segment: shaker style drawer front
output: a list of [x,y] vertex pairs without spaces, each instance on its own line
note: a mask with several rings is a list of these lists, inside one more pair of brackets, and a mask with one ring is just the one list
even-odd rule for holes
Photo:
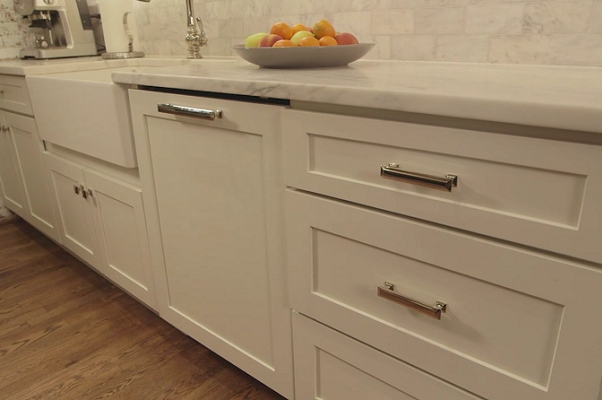
[[[602,273],[546,256],[367,209],[289,190],[286,194],[288,265],[291,306],[298,311],[421,369],[488,399],[507,399],[510,392],[516,400],[581,398],[594,400],[602,374],[602,360],[593,358],[592,351],[599,354],[602,323],[587,310],[602,301]],[[587,351],[583,343],[598,343]]]
[[420,370],[350,338],[304,316],[293,312],[295,376],[296,399],[355,400],[375,399],[384,400],[440,399],[451,400],[469,400],[482,399]]
[[602,252],[599,247],[598,233],[602,225],[602,147],[440,127],[291,110],[286,110],[283,115],[285,174],[286,185],[466,230],[596,262],[602,264]]
[[0,75],[0,109],[4,109],[24,114],[33,115],[29,95],[26,84],[25,78],[20,76]]

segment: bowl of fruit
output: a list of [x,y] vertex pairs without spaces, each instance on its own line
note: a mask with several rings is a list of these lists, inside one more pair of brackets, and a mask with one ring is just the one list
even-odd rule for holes
[[311,28],[301,24],[289,25],[283,22],[277,22],[271,26],[269,32],[256,33],[247,37],[244,44],[233,46],[234,50],[240,57],[249,62],[264,68],[319,68],[344,66],[363,57],[374,47],[374,43],[359,43],[357,39],[353,34],[346,32],[337,33],[331,23],[326,20],[320,20]]

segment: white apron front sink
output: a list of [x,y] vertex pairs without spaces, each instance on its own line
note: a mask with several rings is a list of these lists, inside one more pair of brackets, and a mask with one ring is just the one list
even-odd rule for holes
[[137,167],[130,117],[127,88],[112,82],[111,75],[116,69],[106,69],[41,75],[31,75],[26,78],[39,133],[42,140],[127,168]]

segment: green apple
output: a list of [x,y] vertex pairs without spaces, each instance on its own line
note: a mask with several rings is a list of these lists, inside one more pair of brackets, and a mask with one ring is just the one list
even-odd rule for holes
[[290,40],[297,45],[300,40],[305,37],[314,37],[314,34],[308,31],[298,31],[292,36]]
[[263,37],[267,35],[267,33],[256,33],[247,37],[244,44],[246,48],[254,48],[259,47],[259,43]]

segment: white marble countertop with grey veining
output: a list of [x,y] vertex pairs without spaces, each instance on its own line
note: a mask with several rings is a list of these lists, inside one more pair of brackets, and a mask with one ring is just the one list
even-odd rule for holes
[[107,60],[103,59],[99,56],[83,57],[51,59],[18,59],[0,60],[0,74],[21,76],[76,72],[83,71],[105,69],[115,69],[124,67],[147,66],[171,66],[188,62],[188,60],[174,57],[152,57],[121,59],[113,59]]
[[113,73],[113,81],[123,83],[235,94],[391,110],[444,116],[602,133],[602,68],[588,67],[532,66],[429,62],[404,62],[360,60],[342,68],[308,69],[261,69],[240,59],[225,60],[200,60],[175,66],[124,68]]
[[77,70],[111,68],[113,81],[119,83],[273,98],[390,110],[434,115],[591,132],[602,133],[602,68],[592,67],[426,62],[359,60],[346,67],[315,69],[263,69],[238,58],[210,58],[195,60],[146,57],[142,59],[105,61],[97,59],[58,61],[27,61],[0,62],[0,73],[25,74],[71,72],[77,64]]

